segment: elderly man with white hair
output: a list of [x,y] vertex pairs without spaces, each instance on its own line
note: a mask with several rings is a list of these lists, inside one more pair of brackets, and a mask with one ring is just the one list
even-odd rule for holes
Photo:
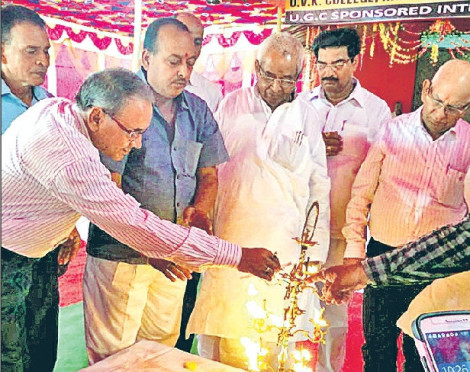
[[[261,243],[277,255],[287,271],[291,269],[291,264],[298,262],[300,247],[293,238],[300,236],[307,216],[307,210],[315,201],[319,202],[319,218],[314,239],[319,243],[308,252],[311,263],[321,263],[325,261],[329,244],[329,198],[330,182],[327,174],[325,145],[322,139],[321,129],[308,121],[309,111],[301,101],[292,100],[297,80],[302,68],[304,51],[300,42],[288,33],[271,34],[260,48],[255,65],[255,69],[258,80],[254,87],[242,88],[226,96],[215,115],[220,127],[231,160],[218,167],[219,187],[214,216],[214,230],[217,235],[241,243]],[[275,370],[278,350],[276,346],[278,330],[274,328],[260,334],[254,328],[253,319],[245,304],[253,301],[257,306],[265,308],[267,312],[282,319],[284,308],[285,284],[269,285],[266,281],[252,279],[229,269],[209,269],[203,276],[200,293],[188,325],[188,332],[199,334],[199,355],[237,367],[247,368],[247,358],[241,340],[244,336],[257,342],[261,336],[263,344],[269,351],[266,361]],[[308,311],[304,319],[299,318],[296,324],[299,329],[310,330],[305,319],[310,318],[318,303],[311,291],[307,291],[299,302]]]

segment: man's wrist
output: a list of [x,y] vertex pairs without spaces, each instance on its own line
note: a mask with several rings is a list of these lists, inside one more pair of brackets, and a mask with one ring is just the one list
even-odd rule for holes
[[343,258],[343,265],[354,265],[358,264],[362,262],[362,258],[354,257],[347,257]]
[[376,284],[374,280],[373,271],[370,265],[369,266],[369,262],[367,259],[363,259],[360,263],[364,271],[366,277],[369,284]]
[[205,207],[202,205],[195,204],[191,206],[193,208],[198,212],[203,214],[208,217],[209,217],[209,212],[206,207]]

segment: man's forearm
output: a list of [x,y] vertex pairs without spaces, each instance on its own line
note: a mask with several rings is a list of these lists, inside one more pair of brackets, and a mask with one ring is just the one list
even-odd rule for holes
[[417,241],[378,256],[366,259],[362,264],[368,278],[375,285],[422,283],[463,271],[470,270],[470,217],[466,216],[463,221],[456,225],[446,226],[423,237]]
[[197,187],[193,205],[195,208],[209,214],[213,207],[216,199],[218,186],[217,171],[216,167],[206,167],[198,170],[197,175]]

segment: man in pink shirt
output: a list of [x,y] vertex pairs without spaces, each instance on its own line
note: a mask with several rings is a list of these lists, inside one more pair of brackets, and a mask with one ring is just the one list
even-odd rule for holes
[[47,99],[39,102],[15,120],[3,137],[2,158],[2,371],[48,370],[40,365],[29,366],[31,356],[26,345],[25,318],[26,298],[31,287],[31,273],[37,261],[67,239],[81,214],[109,234],[148,257],[151,265],[160,257],[192,270],[199,271],[211,265],[233,267],[269,280],[280,265],[276,256],[264,248],[245,249],[212,236],[197,228],[186,228],[160,219],[140,206],[136,200],[119,189],[111,179],[110,173],[100,161],[100,152],[116,160],[122,160],[132,149],[142,147],[142,134],[149,126],[152,114],[153,93],[146,83],[129,71],[121,69],[110,69],[91,75],[84,83],[77,94],[75,105],[65,99]]
[[[347,207],[346,222],[343,232],[347,242],[344,258],[346,263],[362,260],[366,255],[364,229],[369,226],[371,238],[367,246],[367,257],[373,257],[403,245],[446,225],[459,223],[469,210],[464,196],[470,182],[470,125],[462,119],[470,106],[470,63],[462,60],[451,60],[442,66],[431,81],[425,79],[421,95],[423,106],[409,114],[404,114],[386,123],[360,169],[353,185],[351,200]],[[399,330],[395,325],[398,318],[406,309],[411,300],[430,282],[423,278],[422,284],[408,285],[391,285],[366,288],[364,292],[364,331],[366,343],[363,349],[366,371],[396,371],[397,342]],[[405,371],[419,371],[422,367],[412,339],[404,335]]]

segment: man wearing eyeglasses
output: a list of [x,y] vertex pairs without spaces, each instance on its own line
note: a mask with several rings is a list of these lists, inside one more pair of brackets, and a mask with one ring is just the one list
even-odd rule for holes
[[[237,267],[241,270],[270,280],[279,267],[278,259],[267,249],[245,249],[212,236],[199,229],[182,227],[159,218],[148,210],[142,209],[138,201],[118,188],[111,179],[110,173],[100,161],[100,152],[117,161],[122,160],[131,150],[142,146],[142,133],[149,127],[153,112],[154,94],[146,83],[131,72],[123,69],[109,69],[91,75],[82,85],[77,95],[75,104],[65,99],[46,99],[36,104],[16,119],[2,137],[2,316],[2,371],[53,371],[55,357],[51,364],[39,358],[32,358],[27,332],[31,322],[41,316],[41,300],[29,304],[28,295],[36,281],[48,278],[34,278],[35,265],[69,236],[81,214],[108,233],[147,257],[150,264],[164,258],[189,270],[201,270],[207,265],[224,265]],[[101,293],[103,301],[98,301],[93,311],[116,321],[111,309],[106,306],[107,293]],[[118,288],[130,286],[125,275],[115,277],[114,286]],[[57,334],[57,325],[50,324],[42,331],[48,334]],[[128,316],[122,332],[127,333],[134,318]],[[121,297],[119,301],[131,307],[130,297]],[[32,311],[31,319],[25,308],[29,306]],[[43,353],[52,354],[53,350],[44,349]],[[46,298],[50,293],[43,292],[41,298]],[[109,336],[115,337],[119,330]]]
[[[291,101],[298,77],[302,69],[304,53],[301,43],[288,33],[276,33],[267,38],[260,47],[255,64],[257,80],[255,87],[242,88],[227,95],[221,103],[215,115],[220,126],[231,160],[219,166],[219,188],[214,214],[214,227],[216,235],[240,242],[260,242],[277,254],[287,273],[299,259],[299,246],[294,237],[300,237],[308,209],[317,200],[320,212],[314,239],[318,244],[307,252],[312,265],[324,262],[327,254],[329,234],[329,181],[326,168],[326,155],[320,128],[309,124],[310,110],[300,101]],[[204,273],[199,295],[188,325],[188,332],[198,334],[198,350],[200,355],[240,368],[248,368],[247,354],[242,343],[245,338],[257,343],[261,337],[263,347],[269,351],[265,359],[269,369],[277,370],[277,354],[279,350],[276,346],[278,331],[268,319],[265,332],[257,333],[253,318],[247,307],[248,301],[274,317],[283,318],[285,289],[284,281],[273,285],[238,274],[234,271],[215,268]],[[311,325],[308,321],[320,304],[310,291],[306,290],[299,302],[301,308],[307,311],[305,316],[299,316],[296,323],[299,329],[311,332]],[[312,229],[315,213],[311,214],[307,227]],[[290,346],[297,341],[292,337]],[[228,290],[232,285],[237,291]]]
[[[210,109],[214,113],[223,97],[221,88],[219,84],[212,82],[196,71],[193,70],[190,77],[189,82],[185,89],[190,92],[195,94],[205,100]],[[204,28],[202,23],[194,14],[187,12],[179,12],[175,18],[185,24],[188,28],[194,41],[197,53],[196,54],[196,59],[198,59],[200,55],[202,47]]]
[[[176,18],[161,18],[154,21],[148,28],[145,36],[141,70],[136,74],[153,89],[155,99],[151,125],[142,138],[142,148],[131,152],[123,162],[115,163],[104,157],[104,162],[122,184],[123,190],[133,196],[145,207],[164,219],[188,226],[197,226],[212,235],[212,223],[209,217],[217,194],[217,174],[215,166],[229,159],[218,127],[206,102],[185,90],[198,54],[194,39],[186,26]],[[91,226],[87,248],[88,255],[84,281],[84,301],[87,349],[90,362],[94,363],[142,339],[155,340],[174,347],[180,334],[182,318],[182,307],[192,308],[191,303],[184,304],[184,296],[187,283],[191,277],[187,268],[162,260],[149,262],[148,258],[115,240],[95,226]],[[191,341],[179,346],[190,352]],[[187,302],[195,302],[195,292]],[[116,286],[116,280],[127,284]]]
[[[422,106],[412,113],[402,115],[386,123],[377,140],[372,146],[354,182],[351,199],[347,209],[347,220],[343,232],[347,241],[345,261],[356,262],[366,257],[373,257],[392,250],[444,226],[459,223],[468,212],[468,188],[470,184],[470,125],[462,119],[470,105],[470,63],[462,60],[450,60],[442,66],[431,80],[424,80],[421,94]],[[369,287],[364,290],[364,328],[366,343],[363,349],[366,371],[394,372],[397,353],[396,343],[400,331],[395,325],[398,318],[407,308],[410,302],[430,281],[424,278],[420,284]],[[420,371],[422,367],[412,339],[404,335],[403,344],[406,371]],[[368,225],[371,237],[366,250],[363,232]]]
[[[321,84],[310,92],[302,93],[299,97],[312,106],[315,112],[311,119],[313,123],[320,122],[326,147],[328,171],[331,182],[330,203],[331,207],[330,242],[328,257],[326,267],[342,264],[346,242],[341,231],[345,223],[347,202],[349,202],[352,184],[370,145],[373,141],[381,127],[382,122],[391,118],[390,109],[384,101],[364,88],[354,74],[359,62],[360,40],[356,30],[343,28],[321,32],[314,41],[312,48],[316,58],[316,68]],[[317,371],[340,372],[343,364],[346,345],[347,323],[347,305],[326,305],[324,316],[330,325],[326,337],[326,344],[320,344]]]

